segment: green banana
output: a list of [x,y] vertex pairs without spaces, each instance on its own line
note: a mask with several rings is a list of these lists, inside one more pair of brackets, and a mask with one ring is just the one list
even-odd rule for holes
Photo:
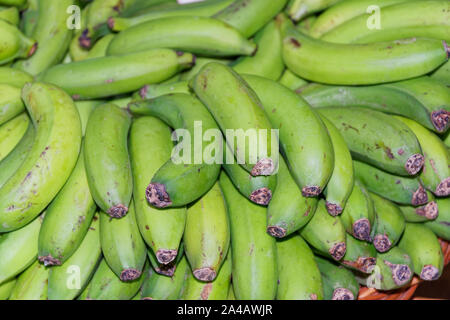
[[[397,30],[409,27],[417,27],[415,31],[434,25],[437,29],[442,31],[435,36],[438,39],[450,41],[450,37],[448,35],[450,31],[450,4],[445,0],[430,0],[426,1],[408,1],[391,5],[383,8],[380,13],[380,27],[368,27],[370,23],[368,14],[362,14],[334,28],[320,38],[323,40],[331,42],[342,43],[360,42],[367,43],[365,39],[368,36],[391,31],[396,34]],[[419,36],[420,37],[435,38],[432,34],[414,32],[410,34],[409,33],[401,34],[392,40]],[[442,38],[445,34],[447,38]]]
[[15,285],[17,280],[14,278],[0,285],[0,300],[8,300]]
[[27,8],[23,11],[22,12],[20,21],[19,26],[21,31],[27,36],[31,36],[36,25],[37,23],[39,10],[38,12],[38,0],[27,0],[28,4]]
[[334,124],[338,129],[342,135],[355,160],[361,160],[391,173],[399,175],[414,175],[419,172],[423,165],[424,161],[419,143],[415,135],[405,124],[391,116],[372,110],[362,109],[354,107],[333,107],[331,108],[320,108],[319,112]]
[[163,122],[158,119],[150,117],[142,117],[134,120],[130,132],[129,147],[134,183],[134,189],[133,193],[137,223],[142,236],[147,244],[155,254],[159,263],[170,263],[177,255],[181,239],[184,231],[186,216],[186,207],[159,209],[149,206],[146,197],[146,189],[150,180],[160,167],[170,158],[171,146],[170,137],[171,133],[169,128]]
[[321,275],[313,254],[305,241],[299,235],[294,235],[276,242],[277,244],[278,274],[278,286],[276,300],[323,300],[323,291]]
[[0,126],[0,162],[10,153],[11,153],[16,146],[20,141],[27,131],[28,127],[32,125],[30,119],[26,113],[22,113],[22,114],[12,119]]
[[156,48],[171,48],[179,50],[191,52],[195,54],[224,57],[228,56],[243,55],[251,55],[255,52],[256,48],[255,44],[244,38],[238,31],[221,21],[205,17],[171,17],[152,20],[129,28],[117,34],[110,44],[107,50],[107,55],[119,55],[127,53],[133,53]]
[[137,225],[134,207],[134,203],[132,201],[127,215],[119,219],[113,219],[107,214],[103,212],[100,213],[100,238],[102,250],[105,259],[109,266],[120,279],[122,281],[133,281],[140,277],[147,257],[145,244],[141,236]]
[[0,65],[2,65],[12,61],[17,58],[25,58],[30,57],[34,54],[36,50],[38,45],[36,41],[26,36],[15,26],[6,21],[0,19],[0,27],[1,33],[0,40],[2,44],[0,48]]
[[448,87],[450,86],[450,61],[448,61],[445,63],[433,72],[430,77],[439,81]]
[[184,245],[181,241],[178,248],[178,252],[175,258],[170,262],[165,264],[159,262],[155,254],[152,250],[147,250],[147,254],[149,258],[151,266],[152,266],[156,273],[169,277],[173,277],[174,274],[179,263],[184,256]]
[[96,209],[96,205],[90,193],[84,163],[84,150],[82,149],[79,156],[78,161],[67,182],[46,210],[46,214],[40,231],[38,243],[38,258],[45,266],[60,265],[66,261],[77,249],[81,244],[87,232],[90,225]]
[[38,245],[37,247],[40,226],[41,228],[42,218],[40,216],[24,227],[15,231],[3,235],[0,239],[0,284],[1,284],[13,278],[31,265],[37,259]]
[[248,38],[254,34],[270,21],[275,15],[283,9],[287,2],[287,0],[235,0],[227,7],[215,14],[213,18],[220,20],[237,29],[243,35]]
[[187,211],[186,225],[183,239],[184,241],[185,252],[195,278],[201,281],[210,282],[215,279],[224,260],[228,251],[230,240],[230,232],[229,219],[225,202],[220,186],[217,182],[207,193],[190,207]]
[[[194,58],[190,53],[182,53],[167,49],[155,49],[147,51],[127,54],[120,56],[109,56],[53,66],[38,76],[43,81],[55,84],[63,89],[73,96],[75,100],[84,99],[92,99],[106,97],[134,91],[140,88],[146,84],[157,83],[169,78],[178,72],[192,65]],[[128,71],[123,73],[124,68]],[[71,73],[71,77],[66,76]]]
[[41,265],[37,260],[29,267],[18,277],[14,287],[10,295],[9,300],[47,300],[48,276],[49,272],[48,268]]
[[408,205],[418,206],[426,204],[430,200],[425,189],[421,185],[417,177],[405,177],[392,174],[360,161],[354,161],[355,175],[366,187],[371,192],[397,203]]
[[429,221],[424,223],[425,226],[430,229],[439,237],[448,241],[450,241],[450,198],[445,198],[441,199],[436,199],[436,203],[439,211],[439,214],[435,220]]
[[113,34],[108,34],[100,39],[92,48],[88,53],[86,57],[86,59],[98,58],[106,56],[107,49],[112,40],[114,39],[115,35]]
[[233,283],[234,292],[238,300],[273,300],[276,294],[278,277],[277,270],[276,243],[275,239],[265,232],[266,220],[266,210],[262,207],[253,204],[240,194],[226,174],[223,171],[220,177],[220,186],[223,191],[227,206],[230,222],[231,238],[233,242],[231,248]]
[[[276,172],[278,165],[278,142],[272,131],[271,125],[263,111],[262,104],[255,93],[238,74],[229,67],[216,62],[211,62],[202,68],[195,78],[190,80],[190,86],[212,114],[225,136],[227,143],[236,156],[237,162],[254,176],[261,175],[270,175]],[[227,153],[227,163],[230,157]],[[248,134],[249,139],[245,139]]]
[[412,260],[414,273],[420,276],[421,279],[426,281],[437,280],[440,276],[442,272],[444,262],[442,250],[438,240],[434,233],[424,225],[416,223],[406,223],[405,231],[398,245],[401,249],[405,250]]
[[405,220],[401,211],[395,204],[373,193],[370,193],[370,197],[372,198],[375,212],[375,217],[376,221],[375,226],[375,230],[373,238],[373,244],[377,251],[382,253],[388,251],[392,246],[396,245],[402,235],[405,228]]
[[76,163],[81,143],[81,126],[79,116],[74,103],[65,92],[53,86],[38,82],[27,84],[22,91],[22,96],[30,116],[36,129],[36,134],[33,145],[23,163],[0,189],[0,231],[2,232],[14,230],[23,226],[29,222],[41,212],[51,201],[67,180]]
[[283,158],[280,155],[279,162],[279,169],[277,183],[272,199],[269,204],[267,212],[267,231],[272,237],[283,238],[298,230],[307,224],[313,216],[316,210],[318,199],[316,198],[304,197],[294,180]]
[[319,256],[315,256],[314,259],[320,271],[321,275],[325,300],[356,300],[359,292],[359,285],[352,272],[329,261]]
[[291,19],[295,21],[298,21],[307,16],[313,13],[326,9],[331,6],[339,2],[341,0],[290,0],[286,11]]
[[[32,82],[33,81],[33,77],[27,73],[13,68],[7,67],[0,67],[0,84],[5,84],[16,87],[19,89],[22,89],[24,85],[28,82]],[[2,90],[2,92],[1,96],[5,95],[5,94]]]
[[21,89],[8,84],[0,84],[0,125],[1,125],[17,116],[24,111],[25,108],[22,100],[21,99]]
[[225,257],[224,261],[215,279],[210,282],[205,282],[199,281],[191,270],[188,271],[187,278],[185,281],[184,287],[181,294],[182,300],[224,300],[227,298],[230,286],[231,286],[232,262],[231,251]]
[[[190,80],[195,77],[202,68],[207,64],[211,62],[215,62],[224,64],[225,65],[229,65],[232,61],[232,60],[216,58],[202,57],[197,57],[195,63],[195,65],[190,69],[180,74],[180,78],[179,81],[183,81]],[[189,91],[189,88],[185,89]]]
[[293,73],[288,69],[285,69],[285,70],[278,82],[291,90],[295,91],[308,84],[309,83],[305,80],[299,77]]
[[169,17],[175,17],[194,16],[209,17],[226,7],[234,0],[209,0],[207,1],[195,2],[182,5],[163,7],[160,9],[155,9],[148,12],[143,12],[142,14],[129,17],[111,17],[108,21],[108,25],[113,31],[118,32],[139,24],[149,21]]
[[[105,259],[102,259],[87,287],[86,287],[78,298],[80,300],[129,300],[137,294],[143,282],[144,277],[140,277],[140,278],[130,282],[124,282],[120,280],[107,264]],[[144,274],[148,269],[148,262],[144,269]]]
[[357,275],[356,277],[361,284],[369,288],[373,288],[384,291],[387,290],[393,290],[404,286],[410,282],[414,274],[413,271],[413,265],[410,257],[406,252],[398,247],[394,247],[386,253],[377,253],[377,262],[370,275]]
[[344,256],[340,262],[342,265],[349,269],[357,271],[364,273],[371,273],[376,263],[377,252],[374,246],[370,243],[365,241],[359,240],[355,238],[348,233],[346,236],[346,251]]
[[[186,205],[198,199],[210,189],[217,179],[220,169],[221,157],[212,154],[211,150],[220,151],[222,147],[222,137],[213,136],[213,142],[204,146],[196,141],[196,136],[203,139],[203,130],[219,131],[216,123],[211,115],[198,99],[190,95],[184,94],[173,94],[159,97],[152,100],[147,100],[130,103],[128,107],[133,115],[150,115],[158,117],[164,121],[171,127],[175,129],[176,138],[179,142],[173,151],[171,157],[153,176],[151,181],[146,190],[146,196],[149,203],[158,208],[162,208],[170,206],[177,207]],[[179,150],[183,150],[183,156],[180,156]]]
[[450,195],[450,167],[449,169],[450,156],[444,143],[434,134],[414,121],[401,117],[395,117],[399,120],[406,124],[409,128],[416,136],[421,146],[425,158],[423,169],[419,177],[425,187],[436,195],[441,197]]
[[50,267],[48,285],[48,300],[71,300],[77,297],[82,291],[88,283],[96,269],[101,257],[101,252],[99,220],[98,214],[96,213],[85,236],[79,247],[63,265]]
[[333,146],[334,154],[334,168],[330,179],[328,182],[324,192],[326,196],[326,203],[327,211],[332,215],[339,215],[344,209],[352,191],[354,180],[354,172],[351,154],[339,130],[328,120],[324,117],[321,118],[325,125],[329,134]]
[[426,205],[415,207],[408,205],[399,205],[399,207],[402,212],[403,216],[407,222],[424,222],[434,220],[439,216],[439,209],[438,205],[436,201],[429,201]]
[[332,258],[337,261],[341,260],[344,256],[346,252],[346,234],[344,226],[339,217],[334,217],[328,214],[324,200],[320,200],[314,215],[307,225],[300,230],[299,233],[311,246],[321,254]]
[[169,277],[161,275],[156,272],[150,267],[144,280],[140,291],[141,293],[141,300],[178,300],[181,298],[181,294],[185,279],[188,272],[190,273],[189,265],[185,257],[183,257],[178,264],[173,276]]
[[15,7],[0,7],[0,19],[1,19],[10,23],[13,25],[18,26],[20,21],[19,10]]
[[[334,155],[332,143],[325,126],[317,113],[302,99],[292,91],[273,81],[258,76],[244,76],[244,79],[256,93],[261,100],[266,115],[274,128],[279,129],[279,134],[281,149],[285,156],[287,164],[295,180],[301,189],[303,196],[308,197],[318,196],[322,192],[330,178],[334,167]],[[302,119],[300,127],[297,119]]]
[[369,34],[361,38],[359,38],[353,43],[358,43],[362,44],[386,41],[391,41],[399,39],[404,39],[411,38],[413,39],[417,37],[423,38],[442,39],[440,40],[450,41],[450,37],[448,35],[450,31],[450,25],[444,26],[440,24],[435,24],[437,25],[421,26],[423,25],[395,28],[384,30],[380,32]]
[[66,11],[69,6],[74,5],[76,1],[72,0],[61,0],[57,1],[49,0],[40,0],[38,4],[38,21],[32,33],[31,37],[37,41],[40,45],[33,56],[25,60],[18,61],[14,67],[27,72],[32,75],[36,75],[53,65],[58,64],[63,59],[71,41],[73,31],[67,27],[67,15]]
[[85,101],[79,101],[75,102],[78,112],[79,113],[82,127],[82,133],[84,137],[86,129],[86,128],[88,121],[90,115],[95,108],[105,103],[104,101],[94,100],[89,100]]
[[[348,44],[332,43],[312,38],[297,31],[290,21],[285,20],[283,29],[283,58],[287,67],[296,74],[305,79],[328,84],[355,85],[375,84],[403,80],[427,74],[448,60],[448,48],[445,41],[425,38],[416,38],[373,43],[369,44]],[[416,57],[412,62],[411,57]]]
[[156,98],[165,95],[173,93],[179,93],[190,94],[188,81],[179,81],[171,83],[165,83],[149,85],[146,85],[133,95],[133,100],[139,101],[140,100],[144,100]]
[[258,47],[256,54],[252,57],[241,57],[232,64],[232,68],[239,74],[251,74],[261,76],[275,81],[279,79],[284,69],[284,64],[282,58],[282,40],[280,31],[275,21],[271,21],[262,29],[258,32],[254,38],[254,40]]
[[85,140],[85,149],[84,156],[88,183],[91,194],[98,206],[105,212],[114,218],[120,218],[127,214],[129,205],[132,195],[132,177],[130,161],[128,154],[127,141],[128,133],[131,123],[131,118],[127,112],[113,104],[108,103],[100,106],[94,109],[89,118],[86,129]]

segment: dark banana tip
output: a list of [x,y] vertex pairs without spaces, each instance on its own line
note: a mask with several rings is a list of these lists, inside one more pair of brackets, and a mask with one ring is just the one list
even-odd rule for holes
[[29,57],[33,56],[36,51],[37,51],[38,47],[38,43],[36,41],[30,49],[27,55],[27,57]]
[[436,219],[438,217],[439,213],[438,206],[436,202],[434,201],[430,201],[424,208],[424,215],[427,219],[432,220]]
[[117,218],[119,219],[123,217],[127,214],[129,208],[121,204],[117,204],[119,205],[114,206],[109,209],[108,208],[107,214],[113,218]]
[[302,188],[302,195],[305,197],[315,197],[319,195],[322,191],[320,187],[316,186],[308,186]]
[[443,45],[446,51],[447,55],[447,59],[449,59],[450,55],[450,48],[446,42],[447,41],[443,40]]
[[139,92],[139,96],[143,99],[145,100],[147,97],[147,95],[149,87],[150,86],[146,85],[140,89]]
[[418,186],[420,187],[414,192],[411,200],[411,204],[414,206],[417,206],[425,204],[428,202],[428,196],[425,190],[422,186]]
[[391,270],[392,274],[392,278],[396,284],[397,285],[401,286],[405,284],[410,280],[412,276],[412,272],[408,265],[400,264],[393,264],[388,261],[384,260],[384,262]]
[[424,162],[424,157],[420,154],[414,154],[408,158],[406,162],[405,167],[406,171],[411,175],[415,175],[416,174],[422,169]]
[[150,183],[146,190],[146,198],[149,203],[153,206],[159,208],[163,208],[171,205],[172,203],[164,185],[159,183]]
[[374,237],[373,242],[373,244],[377,251],[382,253],[388,251],[391,247],[391,242],[387,236],[386,235],[378,234]]
[[420,276],[421,279],[423,280],[430,281],[437,280],[440,276],[440,274],[439,269],[432,265],[425,265],[422,269]]
[[120,280],[125,282],[132,281],[138,279],[141,275],[141,271],[135,269],[129,268],[131,269],[126,269],[122,271],[120,276]]
[[342,263],[347,266],[349,266],[358,270],[365,273],[370,273],[373,269],[376,264],[376,258],[372,257],[358,257],[355,261],[349,260],[343,260]]
[[177,250],[160,249],[156,251],[156,256],[159,263],[166,265],[170,263],[176,258],[177,254]]
[[450,195],[450,177],[448,177],[439,183],[439,184],[436,189],[435,193],[437,196],[441,196],[441,197]]
[[448,127],[450,119],[450,112],[449,112],[445,110],[436,110],[438,111],[433,111],[431,115],[431,119],[434,126],[438,132],[442,133],[446,131]]
[[175,265],[172,260],[172,263],[166,264],[167,265],[162,264],[155,268],[155,271],[159,274],[171,277],[173,276],[176,269],[176,265]]
[[43,263],[45,267],[50,266],[61,265],[61,261],[59,259],[53,258],[50,254],[46,256],[39,256],[38,259],[41,263]]
[[362,218],[353,223],[353,236],[358,239],[361,240],[366,241],[370,241],[370,236],[371,226],[369,220],[366,218]]
[[216,273],[212,268],[208,267],[203,267],[205,268],[195,269],[193,272],[195,278],[201,281],[208,282],[209,282],[213,281],[216,277]]
[[88,29],[84,29],[78,40],[79,41],[79,45],[83,48],[88,49],[90,48],[92,43],[91,42],[92,39],[90,38],[88,34],[89,34],[89,30]]
[[274,167],[273,160],[269,158],[264,158],[260,160],[254,165],[254,166],[251,171],[251,175],[254,176],[262,176],[260,175],[266,176],[271,175],[274,171]]
[[108,27],[112,30],[114,30],[115,23],[115,19],[113,17],[109,17],[107,21],[107,23]]
[[355,300],[355,298],[352,292],[349,290],[345,288],[337,288],[333,291],[332,300]]
[[268,226],[267,229],[267,233],[272,236],[276,238],[282,238],[286,236],[286,231],[284,228],[277,226]]
[[330,202],[326,202],[326,208],[328,212],[331,216],[337,216],[341,214],[343,210],[342,207],[337,204],[335,204]]
[[155,300],[153,298],[149,297],[145,297],[140,300]]
[[337,261],[341,260],[344,256],[346,252],[346,244],[343,242],[339,242],[341,243],[336,243],[330,250],[329,248],[329,252],[333,259],[337,260]]
[[272,193],[271,190],[266,187],[263,187],[252,192],[249,198],[253,202],[260,205],[264,205],[264,206],[268,205],[272,197]]

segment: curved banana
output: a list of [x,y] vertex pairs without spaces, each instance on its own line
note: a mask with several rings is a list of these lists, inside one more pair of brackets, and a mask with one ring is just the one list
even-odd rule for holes
[[291,19],[295,21],[298,21],[307,16],[311,14],[316,12],[321,11],[337,3],[342,0],[290,0],[286,11]]
[[424,223],[424,225],[433,231],[439,237],[448,241],[450,240],[450,198],[446,197],[448,198],[436,199],[436,203],[439,211],[439,214],[435,220],[429,221]]
[[293,73],[288,69],[285,69],[285,70],[278,82],[291,90],[295,91],[308,84],[309,83],[305,80],[299,77]]
[[349,269],[364,273],[371,273],[373,269],[376,264],[376,260],[377,252],[373,244],[366,241],[359,240],[355,238],[351,235],[347,233],[346,236],[346,251],[344,256],[340,262],[343,266]]
[[[8,85],[22,89],[24,85],[28,82],[32,82],[33,80],[33,76],[32,76],[27,73],[26,72],[9,67],[0,67],[0,84],[4,84]],[[4,95],[3,91],[2,93],[2,97]]]
[[4,125],[3,124],[17,116],[25,110],[25,107],[21,98],[21,89],[13,86],[9,84],[4,84],[0,83],[0,125]]
[[4,20],[0,20],[0,42],[2,43],[2,47],[0,49],[0,65],[5,64],[12,61],[17,58],[25,58],[30,57],[34,54],[36,50],[38,45],[36,41],[26,36],[15,26]]
[[48,276],[49,272],[48,268],[39,263],[37,260],[29,267],[18,277],[14,287],[10,295],[9,300],[47,300]]
[[[425,205],[417,207],[415,207],[408,205],[399,205],[399,207],[402,212],[403,216],[407,222],[423,222],[430,221],[434,220],[439,217],[439,207],[435,199],[429,202]],[[445,214],[445,212],[442,213]]]
[[22,113],[22,114],[12,119],[0,126],[0,162],[10,154],[21,140],[27,131],[28,127],[32,125],[30,119],[26,113]]
[[18,26],[20,21],[19,10],[18,11],[17,7],[0,7],[0,19],[1,19],[10,23],[13,25]]

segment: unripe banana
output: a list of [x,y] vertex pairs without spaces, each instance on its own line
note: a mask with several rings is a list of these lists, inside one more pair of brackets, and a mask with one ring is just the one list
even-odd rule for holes
[[0,65],[5,64],[12,61],[17,58],[25,58],[30,57],[34,54],[36,50],[38,45],[36,41],[26,36],[15,26],[3,20],[0,20],[0,42],[2,43],[2,47],[0,49]]
[[0,19],[1,19],[10,23],[15,26],[18,26],[20,21],[19,10],[15,7],[0,7]]
[[423,205],[429,202],[429,198],[426,191],[422,186],[417,177],[405,177],[392,174],[360,161],[354,161],[355,175],[366,187],[371,192],[397,203],[416,206]]
[[220,187],[217,182],[207,193],[190,207],[187,211],[186,225],[183,239],[185,248],[186,256],[189,262],[195,278],[201,281],[210,282],[215,279],[223,262],[228,250],[230,239],[230,228],[225,201]]
[[81,143],[81,126],[79,116],[74,103],[65,92],[53,86],[38,82],[24,86],[22,96],[30,116],[36,129],[36,136],[32,147],[23,163],[0,189],[0,232],[15,230],[25,225],[38,215],[51,201],[67,180],[77,161]]
[[232,261],[231,252],[228,252],[221,267],[218,271],[217,277],[212,282],[205,282],[199,281],[191,270],[188,270],[187,275],[182,293],[182,300],[226,300],[231,285],[232,267]]
[[316,198],[304,197],[301,192],[291,174],[283,158],[280,155],[279,162],[279,170],[277,180],[277,184],[267,211],[267,232],[274,237],[281,238],[287,236],[305,226],[312,218],[316,210],[318,199]]
[[320,200],[314,215],[307,225],[299,231],[300,235],[315,249],[320,252],[320,254],[332,258],[337,261],[341,260],[344,256],[346,252],[346,234],[344,226],[339,217],[333,217],[327,212],[324,200]]
[[231,256],[232,262],[233,286],[237,299],[242,300],[273,300],[276,294],[278,277],[277,270],[277,262],[276,243],[275,239],[265,232],[266,220],[266,209],[252,203],[240,194],[226,174],[223,171],[220,178],[220,186],[223,191],[227,206],[230,222],[231,238],[233,242],[231,249],[232,254]]
[[39,231],[43,219],[39,217],[24,227],[15,231],[4,234],[0,239],[0,284],[1,284],[11,279],[20,273],[33,263],[37,259],[38,245],[37,247]]
[[171,262],[177,256],[180,243],[184,231],[186,216],[186,207],[176,208],[157,209],[149,205],[146,196],[146,189],[150,180],[157,171],[170,157],[171,149],[170,128],[158,119],[150,117],[142,117],[134,120],[130,131],[129,150],[133,174],[134,186],[133,196],[135,207],[137,223],[142,236],[147,244],[155,254],[159,262],[166,264]]
[[346,236],[346,251],[344,256],[340,263],[347,268],[358,271],[364,273],[370,273],[376,264],[376,260],[377,252],[374,246],[370,243],[365,241],[359,240],[355,238],[348,233]]
[[340,1],[341,0],[290,0],[287,10],[286,10],[291,19],[295,21],[298,21],[307,16],[311,14],[316,12],[321,11],[331,6]]
[[115,36],[114,34],[108,34],[100,39],[92,48],[88,53],[86,57],[86,59],[98,58],[106,56],[107,50],[108,47],[111,42]]
[[[286,26],[282,28],[284,41],[283,48],[283,56],[286,66],[300,77],[313,81],[330,84],[353,85],[375,84],[402,80],[424,75],[435,69],[443,63],[448,60],[448,47],[445,41],[425,38],[416,38],[364,44],[347,44],[331,43],[321,40],[311,38],[297,31],[289,22],[285,20]],[[411,57],[416,57],[412,62]]]
[[0,285],[0,300],[8,300],[14,287],[16,283],[16,278],[14,278]]
[[450,87],[450,61],[448,61],[445,63],[437,69],[431,74],[431,78],[435,79],[439,81],[448,87],[449,85]]
[[[13,68],[7,67],[0,67],[0,84],[5,84],[16,87],[20,89],[22,89],[24,85],[28,82],[32,82],[33,81],[33,77],[27,73]],[[4,93],[2,93],[3,97]]]
[[73,31],[67,27],[67,8],[75,4],[75,0],[61,0],[57,1],[49,0],[40,0],[39,3],[38,21],[31,37],[37,41],[40,45],[33,56],[25,60],[19,61],[15,63],[14,67],[27,72],[32,75],[36,75],[53,65],[60,63],[64,57],[71,40]]
[[333,108],[320,108],[318,111],[334,124],[338,128],[351,152],[354,159],[363,161],[394,174],[403,175],[413,175],[419,172],[423,165],[424,161],[419,143],[415,135],[405,124],[391,116],[382,113],[377,111],[362,109],[354,107],[337,107]]
[[288,69],[285,69],[285,70],[278,82],[288,88],[294,91],[295,91],[308,84],[309,83],[305,80],[299,77],[293,73]]
[[[109,56],[53,66],[38,76],[43,81],[52,83],[60,87],[73,96],[75,100],[82,99],[92,99],[117,95],[137,90],[146,84],[157,83],[169,78],[178,72],[192,65],[194,58],[191,54],[187,53],[176,52],[168,49],[155,49],[146,51],[128,54],[120,56]],[[122,72],[125,68],[127,72]],[[72,75],[67,78],[67,74]]]
[[195,77],[200,70],[207,64],[211,62],[215,62],[224,64],[225,65],[229,65],[232,61],[232,60],[216,58],[202,57],[197,57],[195,61],[195,65],[190,69],[180,74],[180,81],[190,80]]
[[133,183],[130,162],[128,154],[127,141],[128,133],[131,123],[131,118],[127,112],[119,108],[113,104],[105,104],[96,108],[91,114],[87,124],[85,138],[85,150],[84,155],[87,177],[91,194],[98,206],[105,212],[114,218],[120,218],[127,214],[132,194]]
[[408,205],[399,205],[399,207],[402,212],[403,216],[407,222],[423,222],[435,220],[439,215],[439,208],[437,203],[434,199],[425,205],[417,207],[415,207]]
[[284,64],[282,58],[282,42],[280,30],[274,21],[271,21],[262,29],[258,32],[254,38],[254,40],[258,47],[256,54],[252,57],[243,57],[238,59],[231,67],[239,74],[250,74],[264,77],[276,81],[279,79],[284,69]]
[[0,126],[0,161],[7,157],[13,150],[23,137],[27,131],[28,127],[32,125],[30,119],[26,113],[22,113],[22,114],[12,119]]
[[[154,174],[151,181],[146,190],[146,196],[149,203],[158,208],[162,208],[170,206],[177,207],[184,206],[198,199],[210,189],[216,181],[220,171],[220,161],[217,161],[217,155],[212,155],[211,148],[217,152],[223,149],[221,137],[214,136],[214,142],[204,146],[194,139],[199,136],[203,138],[203,131],[209,130],[220,133],[217,125],[212,116],[199,100],[188,94],[173,94],[159,97],[152,100],[146,100],[129,104],[128,109],[135,115],[150,115],[158,117],[167,123],[170,127],[174,128],[178,139],[182,138],[175,148],[170,159]],[[179,150],[183,150],[183,156],[180,156]]]
[[86,235],[78,248],[64,264],[60,266],[54,266],[49,270],[48,293],[48,300],[71,300],[77,297],[87,285],[96,269],[101,257],[101,252],[99,220],[98,214],[96,214],[91,223]]
[[149,258],[150,264],[152,266],[153,270],[159,274],[169,277],[173,276],[179,263],[184,256],[184,246],[183,242],[181,242],[178,248],[178,252],[176,256],[171,262],[164,264],[159,262],[155,254],[152,250],[147,250],[147,254]]
[[[270,175],[276,172],[278,165],[278,137],[273,137],[271,124],[264,113],[262,104],[255,93],[238,74],[228,67],[216,62],[211,62],[203,67],[199,73],[190,82],[190,86],[209,110],[225,135],[226,141],[237,158],[237,162],[254,176],[261,175]],[[231,135],[229,130],[233,130]],[[252,142],[247,140],[257,140]],[[245,138],[248,134],[249,139]]]
[[78,161],[67,182],[46,210],[46,214],[40,231],[38,245],[38,258],[45,266],[60,265],[66,261],[78,249],[87,233],[96,209],[96,205],[90,193],[84,163],[84,150],[82,149],[79,156]]
[[37,23],[39,11],[38,8],[38,0],[28,0],[27,2],[28,6],[27,6],[26,10],[23,11],[22,14],[20,22],[20,28],[23,33],[27,36],[31,36],[35,27]]
[[440,199],[436,199],[436,203],[439,211],[439,214],[435,220],[426,222],[423,224],[430,229],[439,237],[448,241],[450,241],[450,198],[444,198]]
[[[285,156],[287,164],[295,180],[301,189],[303,196],[308,197],[318,196],[322,192],[330,178],[334,167],[334,155],[332,143],[325,126],[317,113],[302,99],[292,91],[273,81],[261,77],[246,75],[245,79],[261,100],[266,115],[274,128],[279,129],[279,134],[281,149]],[[302,119],[300,127],[297,119]]]
[[370,197],[372,198],[375,211],[375,217],[376,221],[375,226],[375,232],[373,238],[373,244],[377,250],[377,251],[382,253],[388,251],[392,246],[396,245],[402,235],[405,228],[405,220],[399,208],[393,203],[373,193],[370,193]]
[[10,295],[9,300],[47,300],[48,276],[49,272],[48,268],[39,263],[37,260],[29,267],[18,277],[15,285]]
[[88,100],[86,101],[79,101],[75,102],[80,118],[82,127],[82,133],[84,137],[86,129],[86,128],[89,117],[93,110],[97,107],[105,103],[104,101],[94,100]]
[[425,159],[423,169],[419,177],[425,188],[433,192],[436,196],[440,196],[442,197],[450,195],[450,170],[449,166],[450,160],[450,156],[444,143],[434,134],[414,121],[401,117],[395,117],[408,126],[410,130],[414,132],[421,146]]
[[271,20],[277,13],[281,11],[286,4],[288,0],[235,0],[227,7],[215,14],[213,18],[221,20],[235,28],[247,38],[253,35]]
[[325,300],[357,300],[359,289],[359,285],[352,272],[342,267],[340,267],[334,263],[324,258],[315,255],[314,259],[320,271],[321,275]]
[[251,55],[255,52],[256,48],[255,44],[244,38],[238,31],[221,21],[205,17],[170,17],[153,20],[134,26],[123,31],[116,35],[110,44],[107,51],[107,55],[118,55],[139,52],[155,48],[170,48],[194,53],[195,54],[211,56],[224,56]]
[[4,125],[3,124],[17,116],[24,111],[25,107],[21,99],[21,89],[8,84],[0,84],[0,125]]
[[140,89],[140,90],[133,94],[133,99],[131,100],[137,101],[142,100],[153,99],[164,95],[178,93],[191,94],[188,83],[189,82],[184,80],[182,81],[173,82],[167,83],[163,83],[150,85],[146,85]]
[[401,249],[405,250],[412,260],[414,271],[423,280],[429,281],[438,279],[442,273],[444,261],[441,247],[437,238],[433,232],[422,224],[414,223],[406,223],[405,231],[398,245]]
[[299,235],[293,235],[287,238],[277,241],[278,277],[278,286],[276,300],[323,300],[323,291],[321,275],[313,254],[307,243]]

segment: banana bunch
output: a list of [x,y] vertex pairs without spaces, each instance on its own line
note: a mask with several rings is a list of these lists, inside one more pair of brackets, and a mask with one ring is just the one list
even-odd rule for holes
[[414,275],[425,281],[438,280],[444,269],[444,257],[437,237],[450,242],[450,2],[446,0],[206,0],[182,5],[174,0],[0,0],[0,300],[323,300],[356,300],[361,285],[387,292],[410,284]]

